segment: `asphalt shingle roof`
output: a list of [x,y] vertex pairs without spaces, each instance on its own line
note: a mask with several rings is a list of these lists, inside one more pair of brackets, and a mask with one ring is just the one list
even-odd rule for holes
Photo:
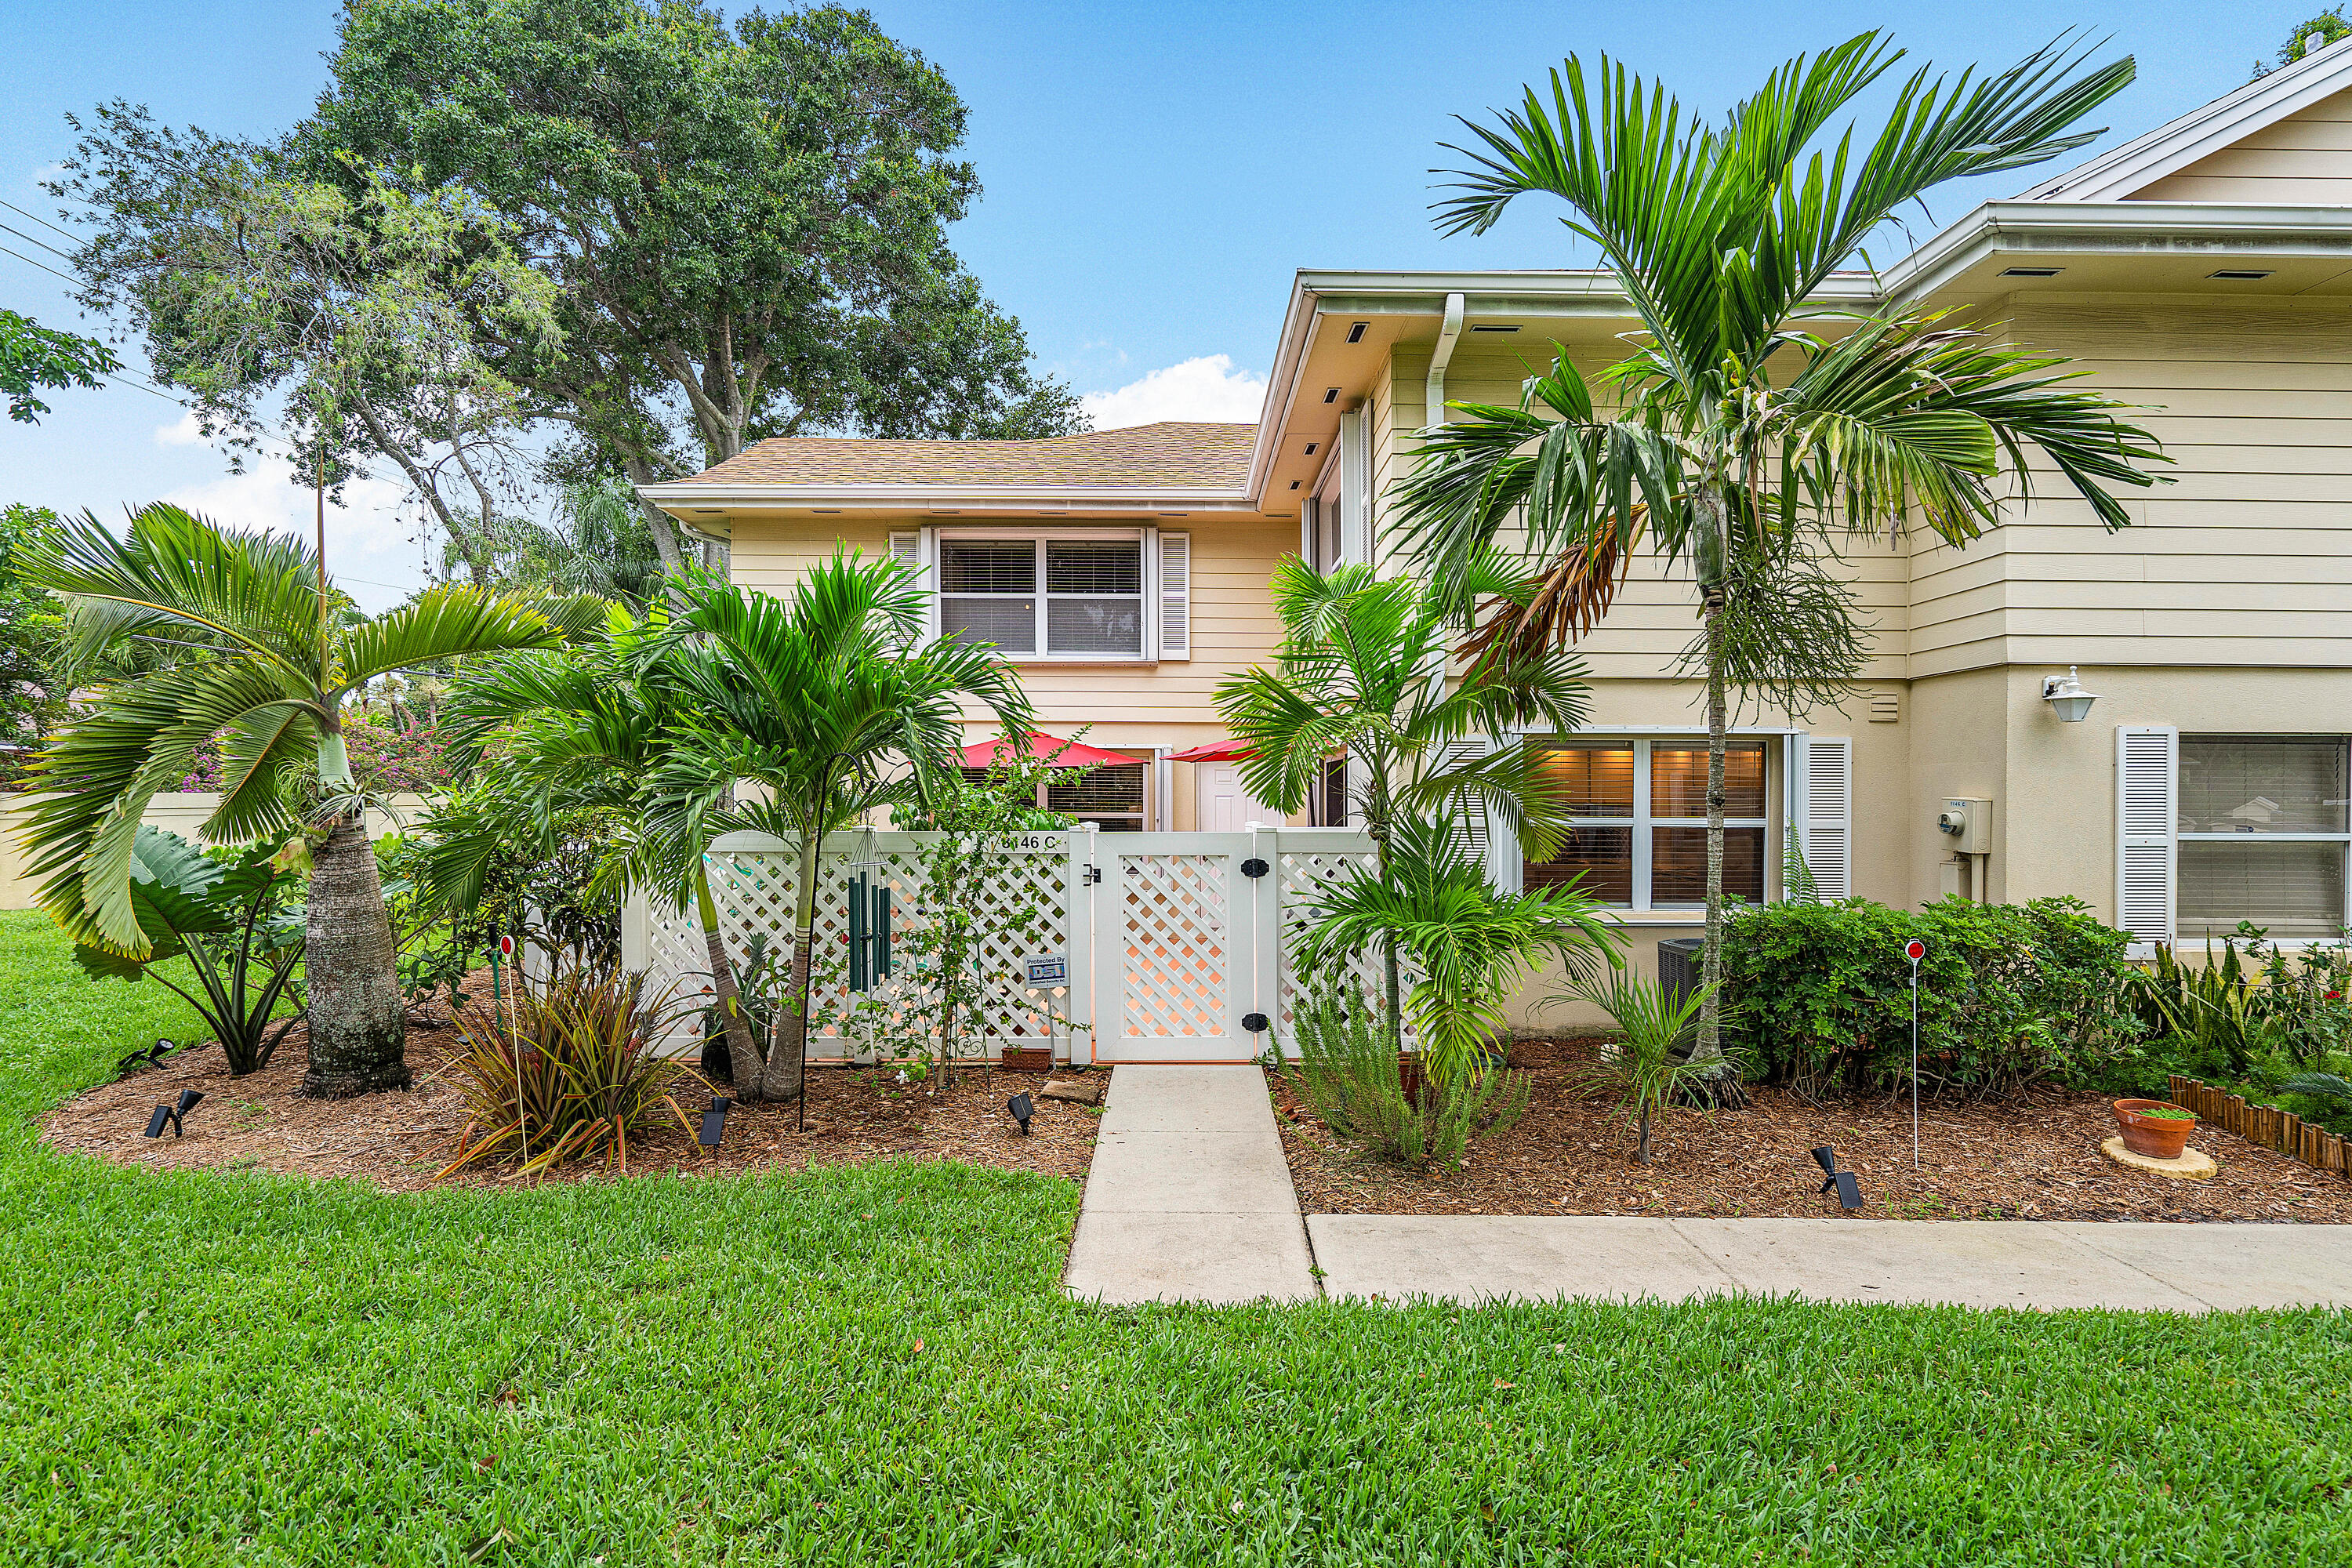
[[879,439],[800,437],[767,439],[695,478],[693,483],[808,486],[907,485],[1036,487],[1118,487],[1241,489],[1245,483],[1255,425],[1165,422],[1139,426],[1030,440]]

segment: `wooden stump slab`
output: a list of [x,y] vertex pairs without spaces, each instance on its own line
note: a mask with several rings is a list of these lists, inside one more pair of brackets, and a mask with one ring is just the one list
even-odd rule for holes
[[2207,1180],[2218,1173],[2218,1164],[2210,1156],[2194,1148],[2188,1148],[2179,1159],[2161,1159],[2142,1155],[2127,1151],[2120,1135],[2105,1139],[2101,1145],[2102,1152],[2114,1162],[2130,1168],[2190,1180]]

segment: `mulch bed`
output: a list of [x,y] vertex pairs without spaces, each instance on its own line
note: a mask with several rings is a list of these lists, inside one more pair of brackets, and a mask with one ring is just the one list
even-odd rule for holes
[[1277,1080],[1278,1123],[1303,1210],[1336,1214],[1640,1215],[1730,1217],[1839,1215],[1809,1150],[1826,1142],[1858,1177],[1866,1207],[1854,1217],[2352,1223],[2352,1184],[2203,1124],[2190,1141],[2221,1164],[2220,1174],[2201,1183],[2125,1170],[2105,1159],[2097,1145],[2116,1131],[2107,1099],[2055,1090],[2001,1104],[1923,1103],[1921,1170],[1914,1173],[1908,1098],[1811,1104],[1785,1090],[1752,1088],[1746,1110],[1710,1115],[1677,1109],[1654,1121],[1653,1165],[1635,1164],[1633,1131],[1608,1102],[1580,1096],[1568,1069],[1596,1048],[1591,1039],[1516,1045],[1510,1063],[1529,1072],[1534,1095],[1528,1114],[1511,1130],[1473,1140],[1465,1169],[1422,1173],[1384,1160],[1331,1134],[1283,1081]]
[[[453,1154],[467,1119],[457,1091],[441,1074],[460,1046],[457,1031],[445,1022],[438,1027],[410,1026],[405,1056],[416,1079],[412,1089],[327,1101],[302,1097],[305,1033],[298,1025],[268,1068],[241,1079],[230,1078],[217,1045],[183,1049],[162,1065],[87,1091],[41,1118],[43,1138],[51,1147],[152,1168],[246,1168],[320,1177],[355,1177],[391,1192],[423,1189]],[[1082,1184],[1091,1156],[1099,1112],[1038,1098],[1028,1138],[1003,1110],[1010,1094],[1043,1084],[1040,1076],[960,1071],[955,1089],[934,1096],[919,1083],[900,1088],[887,1071],[812,1067],[805,1131],[796,1131],[792,1105],[738,1106],[729,1114],[723,1146],[714,1160],[667,1116],[630,1149],[627,1174],[705,1176],[779,1168],[895,1160],[941,1160],[1047,1173]],[[184,1138],[142,1136],[151,1109],[192,1087],[207,1097],[186,1119]],[[574,1162],[531,1182],[611,1178],[615,1173],[596,1162]],[[687,1078],[675,1092],[690,1122],[697,1122],[710,1091]],[[454,1174],[447,1185],[499,1183],[503,1168],[491,1166]],[[486,970],[468,984],[478,997],[490,992]]]

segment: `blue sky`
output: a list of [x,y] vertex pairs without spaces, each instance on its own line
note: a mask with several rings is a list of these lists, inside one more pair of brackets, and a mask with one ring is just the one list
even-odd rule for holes
[[[940,65],[971,106],[969,148],[986,191],[956,242],[997,301],[1022,319],[1041,364],[1089,394],[1103,423],[1174,416],[1249,418],[1296,268],[1556,266],[1577,260],[1554,214],[1530,204],[1481,239],[1437,239],[1425,211],[1451,119],[1507,102],[1564,54],[1609,52],[1664,78],[1685,103],[1716,113],[1786,56],[1886,25],[1917,61],[2006,65],[2067,26],[2086,26],[2138,59],[2139,80],[2095,121],[2125,139],[2238,86],[2320,0],[2267,0],[2223,8],[2164,0],[2067,6],[1996,0],[1921,13],[1877,5],[1391,4],[991,4],[984,0],[883,0],[871,7],[884,27]],[[117,97],[149,104],[162,119],[231,133],[267,134],[304,112],[321,84],[338,5],[320,0],[205,5],[194,0],[0,0],[0,35],[11,41],[6,101],[0,103],[0,200],[52,216],[37,183],[72,142],[64,115]],[[118,515],[122,504],[169,496],[240,522],[308,526],[309,500],[273,471],[230,479],[219,455],[191,438],[172,405],[130,387],[58,395],[38,429],[0,426],[0,498]],[[419,552],[388,485],[360,490],[351,511],[331,517],[331,556],[364,602],[389,603],[419,578]],[[0,255],[0,303],[55,326],[78,325],[63,282],[26,262]],[[2027,174],[1938,199],[1937,220],[2032,183]],[[50,266],[59,258],[3,232],[0,246]],[[64,246],[58,234],[3,209],[6,226]]]

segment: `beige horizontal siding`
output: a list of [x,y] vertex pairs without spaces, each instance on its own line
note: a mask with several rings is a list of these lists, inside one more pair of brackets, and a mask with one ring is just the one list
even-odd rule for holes
[[[1270,658],[1281,630],[1268,594],[1268,581],[1281,556],[1297,550],[1297,524],[1293,518],[1239,521],[1192,520],[1192,658],[1151,665],[1023,663],[1016,666],[1044,730],[1061,736],[1086,726],[1089,742],[1108,747],[1189,746],[1219,737],[1213,691],[1220,681]],[[785,592],[800,574],[845,544],[874,553],[887,549],[888,533],[937,520],[916,518],[833,526],[832,520],[746,518],[736,521],[731,567],[735,582],[772,593]],[[1008,530],[1104,525],[1092,520],[1003,519]],[[984,526],[981,519],[958,519],[957,526]]]
[[2352,199],[2352,162],[2342,155],[2352,149],[2352,91],[2340,92],[2214,153],[2132,194],[2133,199],[2323,205],[2341,205]]
[[2172,462],[2157,468],[2167,482],[2143,490],[2117,489],[2134,525],[2109,535],[2040,453],[2031,464],[2034,504],[1965,552],[1927,548],[1915,560],[1910,640],[1913,673],[1924,675],[2072,646],[2068,661],[2200,665],[2334,664],[2352,653],[2352,319],[2292,302],[2196,305],[2170,302],[2020,308],[2012,323],[2017,339],[2072,357],[2090,387],[2122,402],[2155,405],[2133,416],[2160,440]]

